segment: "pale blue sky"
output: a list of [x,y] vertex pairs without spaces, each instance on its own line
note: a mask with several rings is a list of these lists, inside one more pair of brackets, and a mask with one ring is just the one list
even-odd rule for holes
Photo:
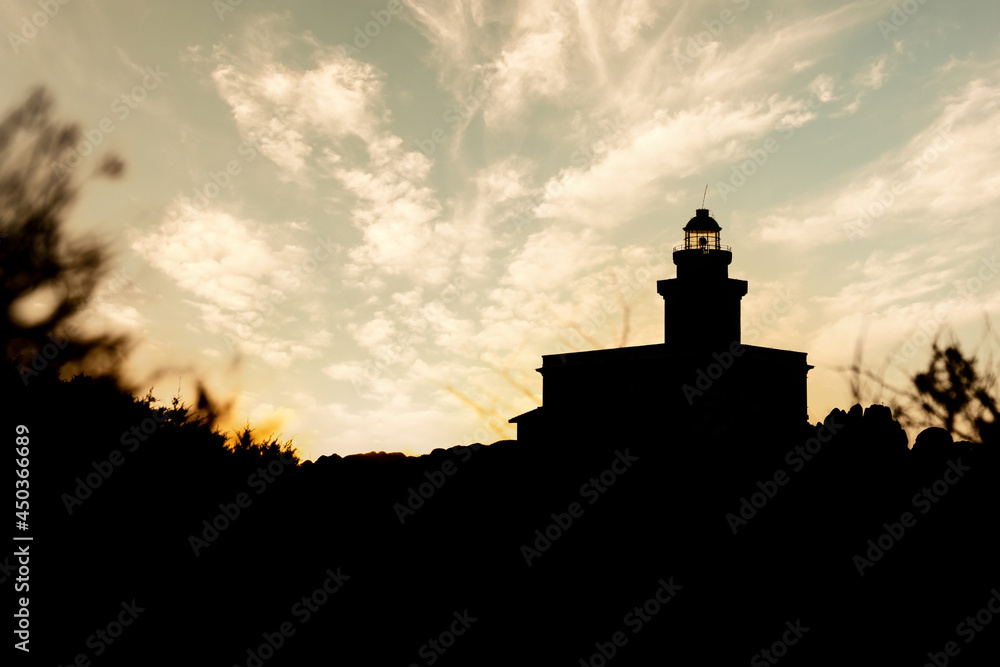
[[[735,253],[730,275],[750,281],[742,312],[747,342],[810,353],[809,408],[813,422],[850,403],[840,366],[850,363],[859,333],[867,326],[866,355],[873,365],[898,351],[899,372],[925,364],[929,345],[912,332],[946,320],[970,346],[982,332],[982,314],[998,312],[1000,285],[994,266],[1000,198],[1000,9],[994,2],[766,2],[547,1],[361,2],[68,2],[43,18],[36,2],[3,0],[2,101],[8,109],[39,83],[53,90],[61,117],[77,121],[129,165],[122,181],[91,185],[74,211],[73,229],[95,231],[112,244],[116,269],[86,324],[128,330],[140,340],[129,372],[151,382],[162,399],[201,376],[218,395],[237,401],[232,423],[251,420],[292,435],[309,456],[376,450],[425,452],[435,447],[514,436],[506,420],[539,404],[541,354],[662,341],[662,304],[654,282],[675,275],[668,251],[709,186],[707,204]],[[948,301],[959,285],[968,285],[968,299]]]

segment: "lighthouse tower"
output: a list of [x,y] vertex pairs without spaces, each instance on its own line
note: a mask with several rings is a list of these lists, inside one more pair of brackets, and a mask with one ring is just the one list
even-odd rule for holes
[[[748,282],[728,277],[733,251],[720,243],[721,227],[706,209],[698,209],[684,228],[685,242],[672,250],[677,277],[657,281],[657,292],[664,299],[665,322],[663,343],[543,355],[539,371],[543,378],[544,405],[510,419],[518,428],[518,440],[555,446],[588,443],[598,447],[629,440],[669,444],[686,429],[720,442],[729,437],[736,443],[748,424],[766,420],[768,436],[780,452],[799,437],[808,421],[806,376],[810,368],[806,353],[744,344],[741,339],[741,301],[748,289]],[[765,451],[741,448],[739,456],[766,457]]]
[[720,350],[741,342],[740,329],[741,299],[747,293],[748,285],[746,281],[728,278],[728,267],[732,260],[731,248],[720,243],[721,227],[706,209],[696,209],[696,216],[684,226],[685,242],[673,250],[673,262],[676,266],[676,278],[657,281],[657,292],[664,298],[665,316],[665,344],[693,350]]

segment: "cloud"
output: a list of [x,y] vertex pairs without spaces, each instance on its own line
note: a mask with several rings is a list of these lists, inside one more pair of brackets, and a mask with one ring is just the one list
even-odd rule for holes
[[531,235],[522,248],[508,263],[506,273],[501,279],[501,285],[507,285],[527,291],[548,292],[569,286],[580,274],[605,262],[613,255],[611,246],[596,243],[597,235],[588,229],[578,233],[563,227],[553,227]]
[[821,74],[814,79],[809,88],[812,93],[821,103],[826,103],[835,99],[834,90],[834,82],[832,77],[825,74]]
[[828,318],[837,318],[850,313],[882,311],[891,306],[928,296],[937,292],[958,274],[959,267],[945,264],[935,260],[933,249],[924,247],[920,249],[908,249],[895,252],[876,250],[864,260],[849,265],[844,272],[852,278],[834,297],[818,297],[816,301],[825,307]]
[[743,154],[749,144],[773,131],[800,103],[790,98],[771,97],[738,103],[707,99],[697,106],[674,113],[660,111],[646,123],[631,128],[619,147],[610,150],[595,163],[565,168],[546,185],[545,194],[535,211],[536,217],[572,221],[576,224],[605,228],[618,226],[650,207],[661,196],[669,183],[703,171],[718,162],[728,162]]
[[261,152],[285,170],[285,178],[302,174],[318,137],[339,146],[341,140],[354,135],[368,141],[377,139],[379,125],[386,115],[381,98],[382,83],[380,72],[372,66],[349,57],[343,48],[325,47],[317,50],[311,67],[295,68],[288,52],[309,41],[301,37],[296,38],[285,30],[286,21],[274,15],[264,15],[249,23],[240,37],[215,46],[211,59],[214,66],[211,76],[220,96],[230,106],[235,121],[242,135],[260,147]]
[[484,119],[488,125],[505,125],[517,119],[530,104],[545,98],[553,98],[562,94],[568,85],[563,41],[567,33],[563,27],[554,27],[546,32],[530,32],[523,34],[509,50],[504,50],[495,61],[492,68],[494,72],[491,82],[491,91],[483,112]]
[[132,248],[154,266],[175,280],[180,287],[221,308],[229,310],[247,310],[265,296],[269,275],[301,259],[304,253],[290,245],[276,253],[269,233],[261,226],[220,211],[204,211],[182,202],[175,207],[174,216],[162,223],[159,229],[143,235],[132,243]]
[[[820,244],[869,241],[899,231],[902,224],[909,233],[934,234],[956,221],[974,217],[976,210],[997,203],[1000,178],[994,166],[1000,161],[1000,79],[993,77],[976,77],[953,94],[943,95],[937,117],[902,145],[867,164],[860,166],[846,184],[764,213],[757,233],[762,240],[808,247]],[[944,252],[955,252],[956,246],[944,247]],[[968,232],[982,225],[978,221]]]
[[[407,275],[415,279],[441,283],[449,273],[449,248],[435,245],[435,222],[442,210],[431,189],[404,177],[387,164],[383,167],[376,164],[335,170],[337,178],[357,200],[350,216],[363,235],[363,242],[348,252],[351,262],[346,271],[348,277],[360,285],[379,286],[384,275]],[[396,148],[400,160],[407,159],[397,141]],[[413,161],[426,161],[426,157],[410,155]]]
[[614,28],[610,33],[619,51],[626,51],[636,43],[639,32],[653,25],[658,16],[648,0],[633,0],[621,3],[614,14]]
[[[682,87],[692,93],[695,99],[706,94],[721,96],[728,92],[744,92],[763,86],[770,88],[789,76],[789,63],[792,63],[791,74],[804,70],[830,55],[830,43],[842,38],[858,25],[872,23],[884,10],[875,2],[853,2],[828,12],[781,20],[775,20],[765,27],[757,26],[752,29],[739,29],[750,16],[734,9],[736,17],[733,24],[707,47],[688,55],[684,48],[695,35],[681,34],[671,47],[670,60],[674,71],[682,73]],[[704,31],[704,26],[698,24],[696,31]]]
[[470,416],[468,408],[452,406],[448,409],[413,405],[397,394],[384,405],[362,410],[353,404],[329,403],[316,408],[317,422],[338,424],[337,434],[318,433],[316,437],[317,454],[337,452],[342,455],[380,451],[412,453],[429,451],[437,447],[445,448],[460,444],[467,445],[473,442],[491,443],[501,437],[477,424],[478,419]]
[[203,324],[208,332],[222,334],[244,353],[258,356],[271,365],[285,367],[295,359],[316,357],[330,341],[330,334],[298,322],[295,307],[289,303],[289,294],[297,295],[295,301],[309,296],[311,290],[296,272],[296,268],[309,255],[303,247],[281,241],[279,234],[262,225],[216,210],[200,210],[181,200],[175,206],[170,217],[156,229],[136,237],[130,245],[134,251],[196,298],[190,301],[200,312]]
[[[310,35],[296,36],[287,31],[285,20],[268,15],[252,23],[240,40],[218,46],[213,54],[213,79],[221,97],[229,104],[237,127],[283,170],[283,176],[314,185],[322,181],[324,192],[339,186],[341,193],[328,195],[332,201],[349,201],[349,219],[361,234],[360,242],[349,249],[343,275],[348,285],[374,292],[382,291],[390,278],[401,277],[419,284],[444,285],[454,272],[482,271],[483,257],[472,263],[462,254],[483,238],[482,227],[442,218],[443,208],[427,181],[433,162],[420,152],[404,150],[402,139],[387,129],[390,118],[382,96],[384,74],[373,66],[350,57],[344,49],[319,46]],[[311,46],[311,56],[296,59],[293,47]]]
[[894,54],[882,54],[868,63],[864,68],[853,76],[850,83],[854,91],[854,100],[839,113],[833,116],[837,117],[853,114],[859,109],[862,98],[870,92],[881,88],[888,78],[895,64]]

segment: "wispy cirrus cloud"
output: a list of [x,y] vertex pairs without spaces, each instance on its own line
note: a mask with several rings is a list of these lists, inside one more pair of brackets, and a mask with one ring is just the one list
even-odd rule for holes
[[[363,289],[381,290],[389,278],[400,277],[420,283],[443,284],[463,261],[459,260],[470,234],[477,235],[477,230],[445,219],[442,206],[427,180],[432,161],[420,152],[405,149],[402,139],[388,129],[390,117],[382,95],[384,74],[373,66],[351,57],[344,49],[317,46],[308,35],[291,35],[284,20],[270,15],[251,24],[241,39],[217,47],[212,55],[212,76],[221,97],[230,105],[236,126],[282,169],[286,177],[324,183],[324,190],[337,199],[350,198],[349,222],[361,232],[360,242],[350,249],[343,275],[350,284]],[[297,59],[298,67],[288,66],[285,53],[304,46],[312,47],[308,56]]]
[[[1000,80],[993,74],[977,76],[941,99],[937,116],[901,146],[858,168],[853,176],[842,185],[768,212],[762,218],[758,233],[762,240],[808,246],[831,243],[862,242],[898,232],[902,224],[908,230],[938,236],[951,224],[974,217],[974,211],[998,201],[997,188],[1000,178],[994,167],[1000,159]],[[945,250],[952,253],[958,247],[950,244]]]
[[241,133],[261,146],[264,154],[293,174],[305,167],[305,157],[312,154],[315,140],[324,139],[334,144],[351,135],[367,139],[377,137],[379,125],[387,113],[381,100],[382,74],[369,64],[350,58],[342,48],[319,45],[305,36],[295,36],[287,30],[287,19],[274,14],[262,14],[247,22],[241,33],[216,44],[210,54],[196,58],[211,66],[210,76],[220,96],[231,108],[234,120]]
[[284,240],[267,226],[220,211],[198,209],[182,201],[159,228],[137,236],[131,244],[135,252],[174,281],[179,288],[195,298],[188,300],[199,311],[204,331],[225,336],[242,353],[256,356],[272,365],[286,367],[295,359],[317,357],[331,339],[331,335],[320,326],[298,316],[298,310],[289,302],[291,295],[298,303],[310,297],[308,285],[295,275],[294,268],[308,256],[306,248]]

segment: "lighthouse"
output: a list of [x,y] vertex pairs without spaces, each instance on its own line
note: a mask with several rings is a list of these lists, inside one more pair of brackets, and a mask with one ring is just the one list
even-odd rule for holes
[[544,404],[509,420],[517,425],[519,441],[554,447],[571,443],[614,443],[626,439],[667,443],[676,429],[694,426],[699,434],[716,438],[737,438],[747,424],[765,423],[774,442],[792,442],[808,422],[806,375],[811,368],[806,353],[744,344],[741,335],[741,300],[748,292],[748,282],[727,275],[734,256],[730,247],[721,243],[721,225],[702,207],[684,227],[684,242],[672,251],[676,277],[657,281],[656,288],[664,303],[664,342],[645,345],[544,355],[538,372],[542,375]]
[[748,291],[747,281],[728,278],[728,269],[733,257],[731,248],[720,243],[721,227],[706,209],[697,209],[696,214],[683,229],[685,236],[684,243],[674,248],[672,261],[676,266],[676,278],[657,281],[657,292],[664,298],[665,318],[665,344],[693,350],[724,349],[735,343],[741,343],[740,329],[741,299]]

